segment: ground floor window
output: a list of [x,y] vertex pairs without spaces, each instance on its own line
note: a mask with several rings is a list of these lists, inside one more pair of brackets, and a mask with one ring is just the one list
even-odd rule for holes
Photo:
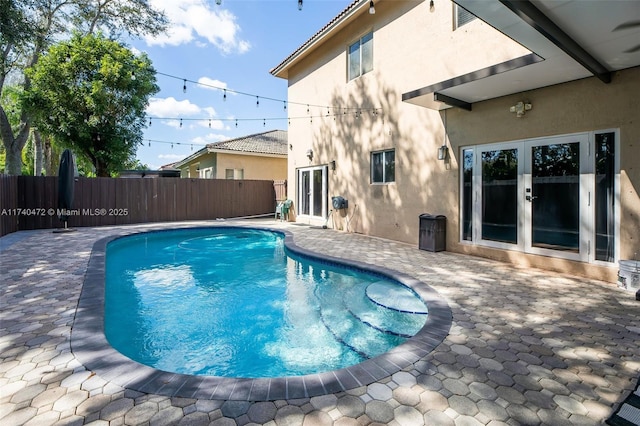
[[328,195],[328,165],[297,169],[297,202],[299,215],[321,218],[326,218],[328,213],[327,205]]
[[225,178],[228,179],[244,179],[244,170],[242,169],[225,169]]
[[461,151],[461,183],[460,198],[461,240],[481,245],[588,262],[602,261],[616,262],[619,194],[616,183],[619,172],[617,155],[619,143],[616,130],[610,130],[465,147]]
[[371,155],[371,183],[384,183],[395,182],[395,150],[385,150],[387,151],[373,152]]

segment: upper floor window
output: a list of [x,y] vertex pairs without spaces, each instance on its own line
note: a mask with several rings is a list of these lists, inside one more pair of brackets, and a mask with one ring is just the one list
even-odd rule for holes
[[454,24],[454,29],[456,29],[478,18],[470,12],[456,4],[454,4],[454,16],[455,20]]
[[395,149],[378,152],[373,152],[371,156],[371,179],[372,183],[384,183],[395,182]]
[[349,80],[351,80],[373,70],[373,33],[370,32],[349,46],[348,55],[348,73]]

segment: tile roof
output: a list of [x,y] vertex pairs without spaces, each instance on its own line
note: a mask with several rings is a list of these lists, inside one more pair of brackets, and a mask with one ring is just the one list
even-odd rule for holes
[[246,136],[239,138],[208,144],[207,151],[231,151],[247,153],[269,154],[274,155],[287,155],[288,140],[287,131],[281,130],[274,130]]
[[347,15],[360,3],[364,3],[366,0],[353,0],[347,7],[312,36],[279,64],[269,71],[272,75],[276,75],[285,65],[310,46],[326,32]]

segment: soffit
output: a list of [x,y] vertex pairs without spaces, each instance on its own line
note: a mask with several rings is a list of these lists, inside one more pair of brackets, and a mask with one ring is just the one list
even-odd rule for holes
[[[576,59],[575,50],[582,51],[603,67],[605,76],[611,72],[640,65],[640,1],[531,0],[527,2],[472,0],[455,0],[455,2],[528,49],[542,60],[496,73],[476,72],[479,78],[472,79],[473,73],[451,79],[460,84],[451,84],[446,88],[442,88],[442,82],[427,82],[425,87],[402,95],[404,101],[435,109],[443,109],[452,106],[433,99],[436,92],[468,104],[498,97],[562,83],[596,75],[592,68],[588,69]],[[548,19],[568,37],[569,42],[574,41],[577,47],[570,43],[570,48],[563,47],[563,42],[546,32],[544,26],[533,22],[517,10],[513,11],[509,6],[518,8],[525,4],[534,6],[542,15],[540,21]]]

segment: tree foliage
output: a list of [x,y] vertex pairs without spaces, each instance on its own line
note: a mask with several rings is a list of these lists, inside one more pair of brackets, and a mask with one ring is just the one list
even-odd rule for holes
[[[74,30],[84,34],[93,34],[101,31],[112,39],[116,39],[125,33],[132,36],[155,35],[162,33],[166,30],[168,21],[163,12],[153,8],[147,0],[0,0],[0,94],[5,90],[5,84],[23,86],[28,90],[30,83],[29,78],[23,75],[23,71],[37,63],[44,51],[57,40],[67,39]],[[21,152],[27,141],[30,131],[30,119],[25,111],[19,110],[19,126],[13,126],[6,114],[4,105],[0,103],[0,138],[5,149],[7,163],[5,172],[11,174],[19,174],[21,167]]]
[[145,123],[145,109],[150,97],[160,89],[155,83],[155,71],[146,55],[136,55],[119,43],[107,39],[100,34],[83,36],[77,33],[68,41],[52,46],[36,65],[26,72],[32,84],[25,92],[25,103],[38,129],[75,150],[78,154],[86,156],[95,168],[97,176],[109,176],[120,169],[135,156],[136,149],[142,140]]

